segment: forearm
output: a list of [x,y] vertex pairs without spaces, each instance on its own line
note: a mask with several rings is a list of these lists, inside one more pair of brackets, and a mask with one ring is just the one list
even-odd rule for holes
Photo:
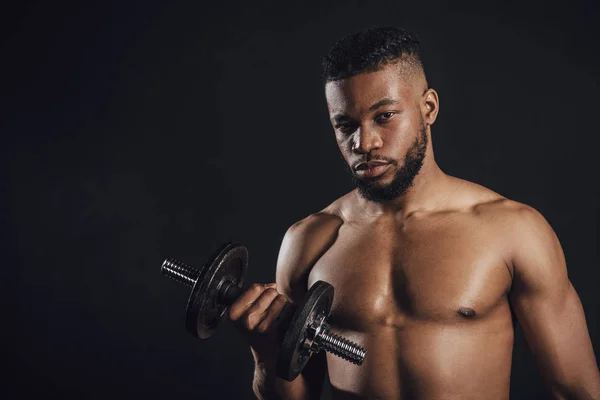
[[308,387],[301,373],[293,382],[288,382],[276,376],[275,367],[268,367],[263,364],[256,363],[253,382],[253,390],[257,398],[261,400],[304,400],[309,399],[309,391]]

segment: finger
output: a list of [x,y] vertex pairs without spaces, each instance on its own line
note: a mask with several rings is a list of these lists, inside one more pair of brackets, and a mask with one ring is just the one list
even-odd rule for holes
[[294,311],[292,306],[284,295],[279,294],[271,303],[265,312],[262,319],[256,328],[256,331],[260,333],[266,333],[274,330],[285,320],[287,315]]
[[246,311],[248,307],[250,307],[271,284],[265,284],[255,283],[237,298],[233,304],[229,308],[228,313],[231,320],[234,321],[238,320]]
[[245,315],[241,318],[244,322],[245,328],[249,330],[254,330],[261,322],[264,318],[267,310],[275,299],[280,295],[275,289],[271,288],[266,288],[263,292],[255,302],[251,306],[247,308]]
[[278,326],[283,326],[287,328],[290,324],[291,320],[298,308],[297,305],[288,300],[288,301],[284,308],[278,317],[277,316],[276,322]]

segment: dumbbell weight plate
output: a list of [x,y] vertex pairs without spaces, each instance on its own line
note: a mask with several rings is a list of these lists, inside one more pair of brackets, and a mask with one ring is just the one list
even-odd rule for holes
[[228,243],[215,252],[203,268],[191,292],[186,309],[186,329],[195,336],[202,338],[207,338],[211,336],[225,315],[227,307],[218,302],[219,289],[224,282],[229,281],[241,288],[246,273],[248,261],[248,252],[246,246],[234,243]]
[[334,293],[334,287],[328,283],[321,281],[317,281],[309,290],[303,302],[299,304],[286,332],[279,351],[276,369],[278,376],[288,381],[293,381],[303,369],[310,358],[310,354],[302,348],[310,325],[319,314],[329,315],[332,304]]

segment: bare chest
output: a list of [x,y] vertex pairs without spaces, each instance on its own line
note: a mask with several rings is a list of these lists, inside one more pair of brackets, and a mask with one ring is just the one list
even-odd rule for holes
[[309,285],[318,280],[327,281],[335,287],[335,294],[331,320],[339,329],[368,330],[370,325],[385,325],[400,328],[408,322],[416,320],[445,323],[483,319],[506,302],[505,295],[510,286],[511,277],[503,258],[502,239],[493,235],[493,229],[480,223],[475,219],[463,218],[423,223],[399,224],[391,222],[357,226],[344,225],[340,228],[336,241],[314,266],[309,277]]

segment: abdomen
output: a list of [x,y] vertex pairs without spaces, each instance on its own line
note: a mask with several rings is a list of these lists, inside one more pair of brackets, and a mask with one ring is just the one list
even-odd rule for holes
[[453,323],[411,319],[406,321],[402,327],[375,325],[365,332],[343,331],[344,335],[364,345],[368,351],[363,366],[354,366],[332,355],[327,356],[329,373],[334,399],[380,398],[387,399],[508,399],[513,336],[513,330],[509,307],[504,305],[486,318],[478,320],[457,321]]

